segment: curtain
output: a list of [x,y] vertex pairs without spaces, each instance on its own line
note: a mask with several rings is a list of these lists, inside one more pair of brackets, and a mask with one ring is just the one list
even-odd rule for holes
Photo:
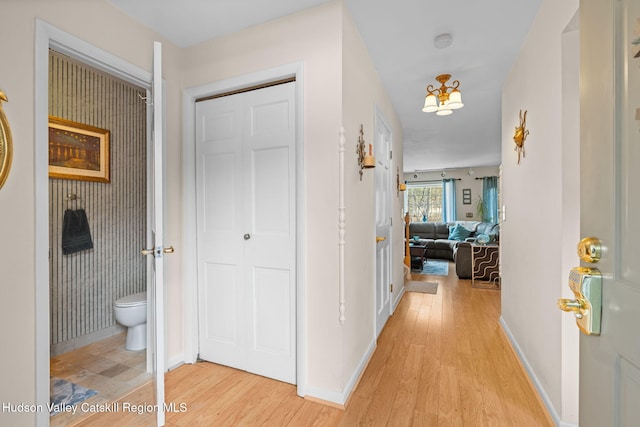
[[483,178],[483,215],[482,222],[498,223],[498,178],[495,176]]
[[457,217],[456,212],[456,198],[455,179],[443,179],[443,222],[449,222],[456,221]]

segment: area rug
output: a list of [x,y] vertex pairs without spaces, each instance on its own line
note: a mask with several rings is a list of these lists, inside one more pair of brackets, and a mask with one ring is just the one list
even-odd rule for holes
[[423,269],[421,274],[425,274],[443,276],[447,276],[448,274],[449,263],[447,260],[433,259],[428,259],[426,263],[423,265]]
[[85,400],[97,394],[97,391],[92,390],[60,378],[54,377],[50,377],[50,391],[51,395],[50,400],[50,416],[53,416],[63,411],[67,407],[72,406]]
[[437,294],[438,287],[438,283],[434,282],[414,281],[407,281],[405,284],[405,290],[409,292],[416,292],[432,294]]

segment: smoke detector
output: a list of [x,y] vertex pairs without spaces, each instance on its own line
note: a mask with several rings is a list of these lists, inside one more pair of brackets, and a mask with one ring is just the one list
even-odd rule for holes
[[434,40],[434,46],[438,49],[444,49],[452,45],[453,39],[452,35],[448,33],[444,33],[436,36]]

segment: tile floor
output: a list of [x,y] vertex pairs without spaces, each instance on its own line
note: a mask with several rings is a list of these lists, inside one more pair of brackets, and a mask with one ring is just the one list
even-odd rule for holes
[[[122,333],[50,359],[50,372],[52,377],[62,378],[98,392],[98,394],[84,401],[89,405],[105,405],[116,400],[137,387],[151,379],[151,374],[146,372],[146,350],[136,351],[128,351],[124,348],[126,333]],[[76,414],[68,413],[61,413],[51,417],[51,426],[69,426],[75,424],[93,413],[82,412],[79,405]]]

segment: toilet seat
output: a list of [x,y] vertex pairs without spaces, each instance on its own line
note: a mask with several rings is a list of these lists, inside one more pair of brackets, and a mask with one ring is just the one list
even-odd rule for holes
[[125,307],[134,307],[148,304],[147,303],[146,291],[125,296],[119,299],[114,302],[114,307],[124,308]]

